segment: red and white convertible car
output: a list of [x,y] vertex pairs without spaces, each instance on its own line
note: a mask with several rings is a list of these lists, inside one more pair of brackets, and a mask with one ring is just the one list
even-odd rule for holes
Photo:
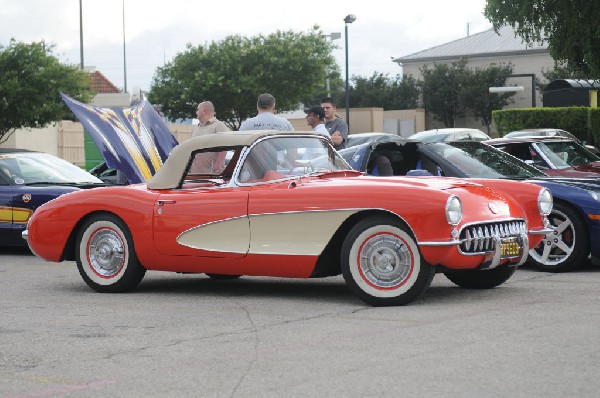
[[178,145],[155,175],[146,184],[106,187],[66,194],[40,207],[33,215],[24,234],[32,251],[48,261],[75,260],[81,276],[90,287],[100,292],[125,292],[139,284],[147,270],[206,274],[215,278],[234,278],[244,275],[301,278],[325,277],[342,274],[349,288],[360,298],[371,305],[400,305],[410,303],[427,290],[436,271],[443,272],[453,283],[466,288],[493,288],[508,280],[517,266],[524,262],[530,249],[537,246],[548,231],[546,217],[552,209],[552,197],[546,188],[519,182],[499,180],[467,180],[433,177],[371,177],[352,170],[324,138],[318,134],[271,132],[220,133],[193,138]]

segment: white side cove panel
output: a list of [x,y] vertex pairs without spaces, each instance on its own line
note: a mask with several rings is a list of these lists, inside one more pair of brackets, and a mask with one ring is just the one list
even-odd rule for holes
[[249,248],[250,234],[247,217],[241,217],[214,222],[198,226],[183,233],[177,238],[177,242],[182,245],[201,250],[220,252],[241,253],[247,253]]
[[244,217],[224,220],[198,226],[183,233],[178,237],[177,242],[182,245],[201,250],[237,253],[263,254],[304,255],[319,255],[323,250],[335,232],[346,219],[357,212],[357,209],[344,210],[293,212],[250,215],[249,219]]
[[357,209],[346,210],[316,211],[253,215],[250,216],[251,239],[250,244],[250,253],[256,254],[315,255],[319,255],[323,250],[335,232],[346,219],[358,211]]

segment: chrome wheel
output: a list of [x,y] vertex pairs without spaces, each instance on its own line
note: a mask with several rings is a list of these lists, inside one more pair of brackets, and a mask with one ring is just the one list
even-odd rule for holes
[[77,245],[75,254],[78,270],[85,282],[93,289],[100,292],[124,292],[133,289],[141,280],[145,274],[145,268],[140,264],[134,249],[132,236],[126,224],[119,218],[111,214],[98,214],[85,221],[79,230],[77,237]]
[[365,219],[359,222],[350,230],[343,243],[341,263],[343,276],[349,288],[360,298],[367,303],[375,306],[404,305],[418,298],[428,288],[435,273],[435,269],[422,258],[414,238],[405,225],[393,218],[382,216],[378,216]]
[[88,261],[93,271],[101,277],[111,277],[118,273],[124,265],[125,259],[125,248],[121,236],[113,230],[108,228],[103,228],[96,231],[90,238],[89,242]]
[[400,285],[410,275],[413,265],[413,255],[403,240],[395,235],[381,233],[373,236],[366,241],[360,249],[359,259],[361,275],[372,285],[387,288]]
[[579,214],[568,206],[561,203],[555,203],[554,207],[551,213],[548,217],[552,231],[546,235],[541,243],[535,248],[530,251],[529,255],[528,262],[541,270],[553,272],[560,272],[569,270],[574,268],[581,264],[589,254],[590,248],[589,236],[584,223]]

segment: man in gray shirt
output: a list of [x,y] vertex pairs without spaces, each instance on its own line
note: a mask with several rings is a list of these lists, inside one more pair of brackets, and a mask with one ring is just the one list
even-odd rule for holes
[[244,120],[240,126],[239,131],[252,130],[266,130],[289,131],[294,131],[294,130],[290,122],[286,119],[275,115],[275,98],[270,94],[266,93],[259,96],[257,102],[257,108],[258,112],[257,116]]

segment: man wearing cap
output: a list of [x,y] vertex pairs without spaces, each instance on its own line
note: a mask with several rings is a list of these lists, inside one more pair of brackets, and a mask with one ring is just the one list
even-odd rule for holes
[[258,112],[257,116],[244,120],[240,126],[239,131],[250,130],[267,130],[290,131],[294,131],[294,130],[290,122],[286,119],[275,115],[275,98],[270,94],[266,93],[259,96],[257,102],[257,108]]
[[314,106],[305,111],[307,115],[306,116],[307,124],[313,128],[313,131],[320,133],[330,139],[330,135],[325,126],[325,122],[324,121],[325,117],[325,113],[324,109],[320,106]]

